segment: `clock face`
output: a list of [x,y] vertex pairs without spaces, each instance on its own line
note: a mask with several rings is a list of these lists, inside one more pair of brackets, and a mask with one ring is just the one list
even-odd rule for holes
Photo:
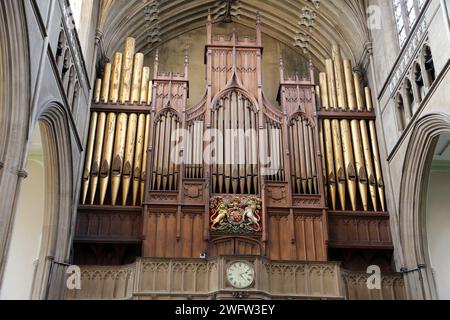
[[253,267],[249,263],[245,262],[234,262],[228,267],[226,276],[229,283],[235,288],[239,289],[243,289],[247,288],[253,284],[255,277],[255,273]]

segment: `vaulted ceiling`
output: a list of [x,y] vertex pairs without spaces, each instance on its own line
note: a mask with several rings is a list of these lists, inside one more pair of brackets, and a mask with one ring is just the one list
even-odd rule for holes
[[[103,49],[109,55],[120,48],[125,36],[132,36],[137,38],[137,49],[145,53],[151,51],[162,42],[175,38],[179,35],[205,26],[208,12],[221,14],[220,8],[232,8],[231,13],[234,22],[254,29],[256,13],[260,12],[264,33],[294,48],[306,56],[310,55],[313,62],[321,69],[324,58],[330,56],[331,46],[335,42],[341,45],[345,56],[353,60],[355,64],[359,63],[369,38],[369,34],[366,23],[365,0],[181,0],[101,0],[99,29],[103,34]],[[298,46],[294,46],[297,39]]]

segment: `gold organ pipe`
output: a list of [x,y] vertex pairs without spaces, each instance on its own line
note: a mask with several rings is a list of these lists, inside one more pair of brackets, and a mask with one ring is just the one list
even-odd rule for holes
[[134,64],[132,78],[131,92],[131,96],[130,101],[132,104],[140,102],[141,94],[142,79],[143,73],[143,69],[144,55],[141,53],[137,53],[134,58]]
[[95,103],[99,103],[100,102],[101,94],[102,80],[100,79],[96,79],[95,85],[94,96],[94,101]]
[[[375,172],[376,177],[377,181],[378,192],[382,209],[384,211],[386,210],[385,205],[385,195],[381,164],[379,152],[379,145],[378,145],[376,129],[375,123],[372,119],[369,123],[369,127],[372,145],[372,150],[374,162]],[[372,96],[370,88],[366,87],[365,90],[366,103],[368,111],[373,111],[373,107]]]
[[360,125],[358,120],[352,120],[351,123],[352,137],[355,155],[355,162],[357,177],[358,184],[362,203],[364,211],[368,211],[368,195],[367,197],[368,190],[367,183],[368,183],[364,157],[364,152],[362,142],[361,134]]
[[379,151],[376,133],[376,129],[374,121],[370,121],[369,123],[369,127],[371,135],[372,147],[374,159],[375,175],[376,173],[378,192],[380,201],[383,213],[386,209],[385,206],[385,197],[384,184],[382,174],[381,164],[380,160]]
[[347,95],[348,107],[351,111],[355,111],[357,107],[357,105],[354,86],[354,81],[352,72],[352,68],[350,60],[345,60],[343,61],[344,67],[344,73],[346,88]]
[[148,67],[144,67],[142,73],[142,77],[140,93],[140,98],[139,103],[142,104],[147,104],[148,102],[148,98],[150,87],[149,89],[150,73],[150,68]]
[[97,123],[98,117],[98,113],[94,111],[91,115],[90,123],[90,127],[87,146],[85,163],[85,167],[83,175],[82,198],[82,204],[85,205],[86,201],[88,190],[90,179],[92,165],[93,155],[95,144]]
[[101,96],[100,98],[103,103],[108,103],[109,96],[110,90],[111,79],[112,67],[111,63],[107,63],[104,67],[102,84],[101,91]]
[[136,135],[138,124],[138,118],[137,114],[130,114],[128,122],[127,135],[125,147],[125,153],[123,170],[122,175],[122,205],[125,206],[127,202],[129,191],[130,186],[132,177],[134,160],[136,145]]
[[143,155],[145,151],[144,149],[145,135],[145,115],[140,113],[138,120],[138,124],[136,142],[136,148],[134,161],[133,180],[133,206],[136,206],[137,202],[137,198],[139,190],[140,181],[142,170],[143,172],[142,163]]
[[96,131],[95,136],[95,145],[93,158],[91,172],[90,171],[91,176],[90,187],[90,204],[93,206],[97,189],[100,170],[101,162],[102,151],[103,147],[105,130],[106,120],[106,113],[102,112],[98,114],[98,119]]
[[363,111],[364,107],[364,100],[362,95],[361,82],[360,76],[356,73],[354,73],[353,78],[354,76],[354,80],[356,99],[358,111]]
[[337,94],[338,108],[345,109],[347,105],[347,98],[345,92],[344,70],[343,69],[340,47],[337,45],[332,45],[332,57],[334,64],[335,71],[336,89]]
[[329,93],[328,95],[329,88],[328,90],[327,74],[325,73],[320,73],[319,77],[320,81],[320,92],[322,107],[323,105],[324,109],[328,110],[329,106]]
[[112,205],[115,206],[117,202],[118,193],[124,164],[124,159],[126,139],[128,118],[127,114],[123,113],[120,113],[117,119],[115,139],[114,149],[113,154],[113,160],[111,172],[111,195]]
[[353,212],[357,210],[357,183],[356,172],[354,163],[355,163],[354,159],[352,143],[351,132],[350,125],[348,120],[342,120],[341,123],[342,143],[345,166],[346,177],[351,204]]
[[105,137],[103,147],[102,158],[102,162],[100,170],[100,205],[104,204],[107,188],[110,176],[112,154],[113,150],[114,136],[116,124],[116,118],[117,118],[115,113],[109,113],[106,122]]
[[145,133],[143,154],[142,166],[141,183],[140,192],[141,190],[141,200],[140,198],[141,205],[144,201],[145,183],[147,172],[147,167],[148,151],[149,147],[150,131],[150,115],[146,115],[145,129]]
[[328,87],[328,99],[329,107],[333,109],[335,109],[337,106],[336,86],[335,77],[335,73],[334,69],[333,60],[327,58],[326,63],[327,87]]
[[377,199],[376,182],[376,178],[373,165],[370,138],[368,130],[366,121],[361,119],[360,123],[361,133],[363,144],[365,162],[366,166],[369,189],[374,211],[378,211]]
[[340,131],[340,125],[339,120],[333,120],[331,121],[333,140],[334,152],[336,172],[339,196],[342,210],[346,211],[346,175],[345,171],[343,155],[342,146],[342,141]]
[[114,54],[113,64],[112,67],[112,71],[110,87],[109,100],[113,103],[117,103],[119,98],[119,92],[121,75],[122,55],[122,54],[118,52]]
[[128,37],[125,41],[123,53],[122,69],[121,76],[119,97],[121,103],[125,103],[130,100],[131,86],[132,75],[133,69],[133,63],[135,52],[135,38]]

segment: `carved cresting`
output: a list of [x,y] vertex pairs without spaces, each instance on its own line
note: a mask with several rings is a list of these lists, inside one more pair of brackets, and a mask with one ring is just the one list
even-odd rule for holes
[[210,213],[211,231],[219,233],[246,234],[256,233],[262,231],[261,220],[261,199],[254,197],[221,196],[211,198],[210,207]]

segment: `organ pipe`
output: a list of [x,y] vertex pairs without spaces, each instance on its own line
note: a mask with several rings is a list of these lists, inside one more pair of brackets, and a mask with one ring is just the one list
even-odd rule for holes
[[119,97],[121,103],[124,104],[130,100],[131,88],[132,75],[133,69],[133,64],[135,52],[135,38],[128,37],[125,41],[123,54],[121,74],[120,88]]
[[92,166],[93,153],[94,151],[95,136],[97,128],[98,114],[97,112],[92,112],[90,122],[90,127],[87,146],[86,155],[85,167],[83,175],[82,198],[82,204],[85,204],[89,185]]
[[[149,145],[150,119],[150,114],[131,112],[124,107],[122,111],[108,113],[95,111],[91,113],[91,123],[89,132],[83,176],[81,204],[102,205],[107,204],[116,205],[120,202],[124,206],[130,203],[134,206],[143,203],[147,160],[147,150]],[[127,38],[124,45],[124,53],[118,52],[114,53],[112,62],[104,64],[102,77],[96,80],[94,90],[93,100],[97,104],[101,103],[105,104],[112,103],[144,104],[148,105],[151,101],[152,83],[150,79],[150,67],[143,67],[144,57],[142,53],[134,53],[135,39]],[[174,172],[174,184],[177,180],[176,173]],[[105,196],[110,189],[110,197]]]
[[[122,54],[118,52],[114,54],[114,58],[112,68],[111,83],[110,88],[109,101],[113,103],[117,103],[119,98],[120,81],[121,77],[121,76]],[[105,95],[106,93],[108,91],[105,91]],[[104,101],[102,102],[106,102],[108,101]]]
[[104,68],[103,75],[102,85],[101,90],[101,96],[100,98],[102,102],[107,103],[108,101],[110,89],[111,74],[112,70],[112,65],[109,63],[107,63]]
[[101,95],[102,79],[96,79],[94,93],[94,101],[95,103],[99,103],[100,101]]
[[[380,203],[383,211],[385,210],[385,195],[375,124],[373,120],[346,119],[341,120],[335,119],[331,116],[321,120],[320,132],[321,148],[323,148],[326,177],[325,185],[333,210],[347,210],[347,200],[350,200],[351,210],[356,211],[359,207],[364,211],[378,211]],[[339,46],[333,46],[332,58],[325,61],[326,72],[319,74],[321,107],[326,111],[336,111],[338,108],[346,112],[373,111],[372,98],[370,88],[361,89],[361,81],[359,75],[352,72],[351,62],[341,58]],[[339,198],[339,206],[336,197],[336,193]],[[368,195],[370,195],[370,205]]]
[[[93,205],[94,203],[97,190],[99,175],[100,173],[101,159],[103,147],[105,130],[106,120],[106,113],[102,112],[98,115],[97,127],[95,137],[95,146],[90,175],[91,175],[90,184],[90,204]],[[85,166],[89,166],[89,158],[88,158]]]
[[124,163],[122,175],[122,205],[125,206],[127,202],[131,181],[132,177],[134,160],[135,155],[136,139],[136,135],[138,127],[138,118],[137,114],[131,114],[129,117],[126,137],[125,152]]

